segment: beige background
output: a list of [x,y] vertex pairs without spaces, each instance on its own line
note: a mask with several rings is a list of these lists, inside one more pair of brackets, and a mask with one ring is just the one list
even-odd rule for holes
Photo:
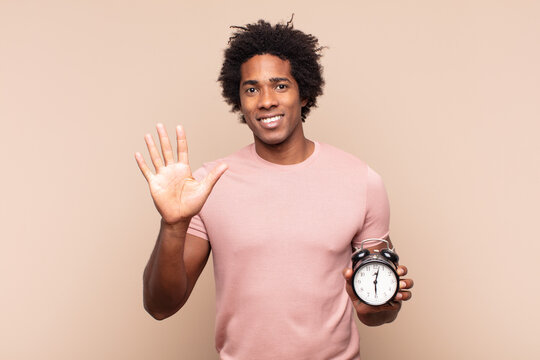
[[316,35],[324,46],[325,94],[305,125],[307,136],[342,148],[367,161],[385,180],[392,204],[392,238],[417,287],[395,323],[377,328],[360,327],[363,359],[538,359],[538,299],[538,214],[540,169],[537,142],[540,114],[540,4],[535,1],[357,1],[345,2],[283,1],[262,2],[244,1],[1,1],[0,6],[0,92],[1,146],[0,359],[216,359],[213,343],[214,290],[211,265],[206,269],[186,308],[163,323],[154,320],[142,310],[142,272],[153,245],[160,221],[132,155],[144,150],[143,133],[153,131],[155,122],[163,122],[171,132],[177,122],[186,125],[193,167],[227,154],[252,141],[249,131],[223,103],[216,80],[231,26],[264,18],[274,22],[288,19],[295,12],[295,27]]

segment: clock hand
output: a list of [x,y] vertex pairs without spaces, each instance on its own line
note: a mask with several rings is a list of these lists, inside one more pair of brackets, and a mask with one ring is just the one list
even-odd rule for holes
[[377,269],[377,272],[375,274],[375,278],[373,284],[374,282],[375,290],[375,294],[377,294],[377,280],[379,272],[380,269]]

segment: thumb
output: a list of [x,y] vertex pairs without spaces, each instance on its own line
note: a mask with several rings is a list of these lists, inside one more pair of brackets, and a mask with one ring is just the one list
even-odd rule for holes
[[224,163],[220,163],[213,168],[202,181],[203,184],[205,189],[205,192],[209,194],[219,179],[228,168],[228,165]]

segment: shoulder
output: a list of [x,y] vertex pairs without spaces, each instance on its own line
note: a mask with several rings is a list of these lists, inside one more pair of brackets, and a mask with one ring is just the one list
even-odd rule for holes
[[367,176],[368,169],[368,165],[363,160],[356,156],[348,152],[329,144],[323,143],[319,143],[320,145],[321,152],[320,156],[324,162],[330,165],[337,170],[347,172],[361,173]]
[[368,187],[373,188],[380,188],[384,189],[384,186],[383,181],[381,175],[374,170],[370,167],[368,166],[367,171],[368,169],[367,173]]
[[385,191],[383,180],[380,174],[377,172],[364,161],[356,156],[350,153],[329,144],[320,143],[321,151],[321,155],[324,159],[326,164],[330,164],[335,171],[337,171],[338,176],[346,177],[350,177],[356,181],[360,178],[364,179],[368,190]]
[[363,164],[365,165],[364,161],[352,154],[339,148],[329,144],[325,143],[320,143],[321,153],[323,156],[331,158],[335,160],[340,161],[356,164],[358,165]]

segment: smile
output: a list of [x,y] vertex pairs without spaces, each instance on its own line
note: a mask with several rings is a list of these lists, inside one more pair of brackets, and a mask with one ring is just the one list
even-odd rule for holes
[[274,116],[266,118],[261,118],[258,120],[265,124],[269,124],[277,121],[283,117],[283,115],[277,115],[275,116]]

